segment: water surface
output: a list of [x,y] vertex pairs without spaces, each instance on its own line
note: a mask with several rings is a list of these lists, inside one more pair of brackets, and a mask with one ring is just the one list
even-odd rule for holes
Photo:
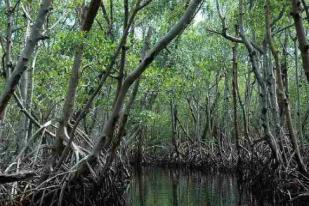
[[133,174],[133,179],[128,189],[127,198],[127,205],[130,206],[204,206],[213,205],[215,206],[256,205],[249,193],[245,195],[241,191],[240,193],[237,183],[236,177],[230,174],[225,174],[219,173],[213,174],[207,174],[200,172],[192,172],[175,170],[147,168]]

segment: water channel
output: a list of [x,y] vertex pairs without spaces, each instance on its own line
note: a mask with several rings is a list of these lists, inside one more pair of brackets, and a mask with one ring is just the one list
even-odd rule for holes
[[251,194],[247,192],[240,192],[237,182],[237,178],[231,174],[198,172],[196,171],[183,171],[166,169],[150,168],[145,168],[141,171],[133,173],[133,178],[131,182],[126,196],[127,204],[129,206],[235,206],[258,205]]

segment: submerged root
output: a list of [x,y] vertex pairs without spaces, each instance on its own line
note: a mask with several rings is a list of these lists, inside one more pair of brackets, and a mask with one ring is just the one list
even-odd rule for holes
[[48,179],[41,183],[39,183],[37,179],[30,182],[21,182],[17,184],[15,183],[1,185],[1,191],[0,198],[1,200],[0,205],[51,205],[49,206],[72,205],[76,206],[83,205],[114,205],[116,206],[124,204],[124,200],[122,197],[129,181],[129,174],[125,165],[118,162],[113,169],[107,170],[104,176],[100,176],[100,184],[98,181],[98,177],[92,176],[76,179],[73,182],[69,181],[71,173],[69,172],[59,172],[50,176]]
[[[201,169],[205,168],[228,169],[232,169],[236,168],[237,164],[237,156],[235,152],[225,151],[220,151],[215,144],[211,145],[206,144],[202,142],[197,141],[195,142],[185,141],[177,144],[177,152],[173,149],[174,147],[173,145],[169,145],[163,148],[150,150],[144,153],[141,164],[144,165],[154,165],[172,167],[184,166],[190,168],[197,168]],[[132,165],[138,163],[138,159],[139,155],[134,148],[130,151],[129,158]]]
[[[253,146],[245,143],[240,148],[239,157],[235,146],[231,147],[221,148],[217,146],[207,145],[200,142],[193,142],[185,141],[178,144],[178,155],[173,148],[173,144],[156,151],[146,151],[143,155],[143,165],[149,165],[169,167],[190,168],[194,168],[204,170],[208,172],[212,170],[229,171],[237,173],[240,190],[247,190],[251,192],[261,204],[266,202],[273,203],[301,205],[309,200],[309,178],[306,174],[302,174],[297,168],[297,164],[294,159],[290,159],[288,165],[278,164],[272,156],[271,150],[267,147],[265,142],[259,142]],[[133,149],[130,153],[131,164],[137,164],[136,158],[141,156]],[[293,157],[291,148],[286,148],[286,152],[291,153],[289,156]],[[305,148],[307,151],[309,148]]]
[[[92,167],[88,166],[89,172],[80,177],[72,178],[76,173],[76,165],[80,163],[85,156],[89,155],[89,152],[93,146],[93,142],[89,137],[83,134],[76,134],[75,139],[76,150],[71,150],[60,165],[56,160],[55,164],[50,164],[52,158],[47,157],[53,157],[53,152],[46,147],[42,147],[36,154],[36,158],[29,156],[19,156],[13,163],[1,166],[5,168],[4,173],[1,177],[5,184],[0,184],[0,205],[9,206],[21,205],[42,206],[62,206],[70,205],[74,206],[91,205],[101,205],[116,206],[124,204],[123,195],[129,182],[130,175],[128,171],[128,166],[122,159],[118,153],[115,156],[115,160],[104,172],[100,174],[101,168],[105,167],[107,154],[101,153],[97,160],[99,162]],[[22,172],[23,170],[32,172]],[[11,183],[8,182],[15,181]]]

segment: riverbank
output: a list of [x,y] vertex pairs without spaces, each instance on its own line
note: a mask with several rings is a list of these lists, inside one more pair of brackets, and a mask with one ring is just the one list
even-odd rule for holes
[[[162,168],[173,169],[174,173],[179,175],[183,170],[187,174],[196,172],[205,175],[216,175],[220,174],[232,175],[237,181],[237,185],[240,191],[250,191],[250,195],[254,196],[257,205],[263,205],[262,202],[274,203],[274,205],[304,205],[308,200],[308,193],[309,178],[298,171],[292,158],[290,161],[290,167],[285,167],[277,164],[275,160],[271,157],[271,152],[262,145],[257,145],[250,150],[243,148],[237,152],[236,147],[226,148],[223,150],[216,146],[209,145],[198,142],[185,142],[177,144],[177,152],[172,145],[167,145],[161,150],[152,151],[145,149],[142,158],[132,150],[126,150],[128,153],[119,152],[110,168],[103,173],[100,173],[106,160],[102,157],[102,164],[95,168],[90,168],[91,172],[90,174],[73,182],[67,183],[71,173],[67,169],[72,162],[68,161],[57,171],[50,174],[49,178],[43,181],[38,178],[42,176],[42,170],[38,171],[32,180],[18,182],[18,186],[19,190],[13,193],[11,191],[17,184],[13,183],[5,184],[1,189],[1,200],[4,205],[41,205],[49,201],[51,205],[69,205],[113,205],[120,206],[126,204],[124,196],[129,185],[133,182],[137,175],[135,168],[138,166],[143,171]],[[42,168],[45,161],[37,162],[38,167]],[[26,167],[26,161],[22,161],[21,167]],[[6,194],[15,194],[10,196]],[[131,165],[127,164],[129,161]]]

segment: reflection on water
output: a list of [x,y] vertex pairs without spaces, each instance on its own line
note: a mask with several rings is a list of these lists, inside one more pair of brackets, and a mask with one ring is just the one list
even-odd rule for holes
[[256,204],[249,195],[241,195],[237,186],[237,181],[235,177],[231,175],[218,173],[219,174],[207,174],[199,172],[187,172],[163,169],[147,168],[135,173],[127,194],[127,205],[130,206],[211,206],[215,206],[256,205]]

